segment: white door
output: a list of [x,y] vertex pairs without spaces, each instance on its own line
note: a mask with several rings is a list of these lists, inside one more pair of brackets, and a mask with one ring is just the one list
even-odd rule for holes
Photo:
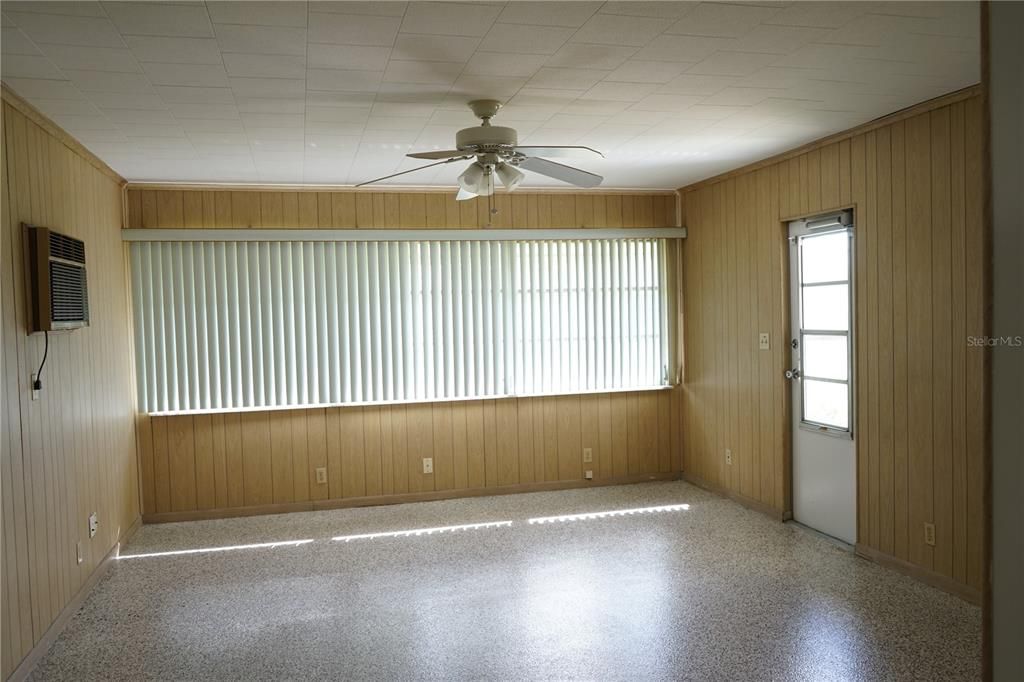
[[851,213],[846,212],[814,219],[790,222],[791,332],[792,366],[787,372],[792,392],[793,515],[796,521],[851,544],[856,543],[856,456],[854,444],[853,357],[853,301],[852,270],[854,241]]

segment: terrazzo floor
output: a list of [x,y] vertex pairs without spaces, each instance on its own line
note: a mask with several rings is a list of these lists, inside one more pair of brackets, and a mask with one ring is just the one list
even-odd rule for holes
[[[142,527],[35,670],[34,680],[418,679],[963,680],[980,678],[980,611],[974,606],[855,556],[840,546],[792,525],[781,524],[681,481]],[[530,524],[530,518],[657,506],[689,505],[663,511]],[[337,537],[434,527],[511,521],[458,531],[331,540]],[[306,543],[180,554],[192,550],[299,540]]]

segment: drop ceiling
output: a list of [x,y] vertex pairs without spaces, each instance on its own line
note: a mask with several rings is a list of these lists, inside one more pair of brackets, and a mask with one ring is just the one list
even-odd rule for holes
[[[980,81],[977,3],[950,2],[512,2],[506,3],[376,2],[2,2],[2,80],[130,181],[353,184],[423,164],[404,157],[406,152],[451,148],[456,129],[477,124],[464,102],[478,97],[506,101],[494,123],[518,128],[521,144],[589,145],[607,156],[578,164],[605,177],[606,188],[676,188]],[[458,170],[453,164],[401,176],[390,184],[452,186]],[[555,181],[530,173],[525,186],[558,185]]]

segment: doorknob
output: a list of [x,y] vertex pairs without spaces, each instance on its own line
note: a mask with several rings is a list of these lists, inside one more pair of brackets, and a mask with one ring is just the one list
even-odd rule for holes
[[800,371],[797,369],[790,369],[785,371],[785,378],[792,380],[795,379],[799,379],[801,375]]

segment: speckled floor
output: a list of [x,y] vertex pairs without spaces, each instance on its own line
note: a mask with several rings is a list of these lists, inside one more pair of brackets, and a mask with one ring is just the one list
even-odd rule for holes
[[[791,525],[784,525],[685,483],[673,482],[143,527],[123,553],[123,557],[100,583],[34,673],[35,680],[182,679],[405,679],[955,680],[980,678],[980,611],[967,603],[856,557],[832,543]],[[689,509],[536,524],[527,522],[532,517],[683,504]],[[332,537],[504,520],[512,524],[417,536],[392,536],[336,541]],[[182,554],[159,553],[292,540],[313,540],[304,544]]]

